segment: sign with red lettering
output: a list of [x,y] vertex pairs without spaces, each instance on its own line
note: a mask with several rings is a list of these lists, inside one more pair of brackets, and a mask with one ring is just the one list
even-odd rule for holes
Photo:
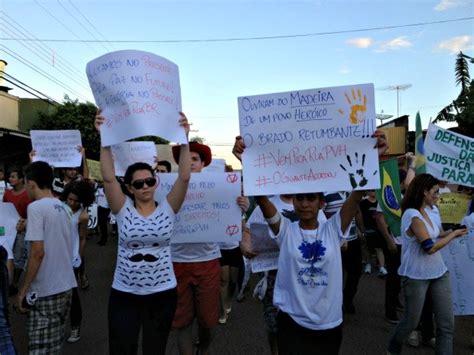
[[312,192],[363,190],[380,188],[377,150],[373,148],[377,140],[371,137],[376,129],[375,114],[374,89],[372,84],[355,85],[295,91],[238,98],[240,132],[247,147],[242,157],[244,181],[244,191],[246,195],[267,195]]
[[[237,198],[241,193],[240,173],[192,173],[184,203],[176,216],[174,228],[174,235],[170,243],[230,242],[240,241],[242,233],[241,210],[237,203]],[[155,198],[158,202],[167,196],[177,178],[177,173],[159,174],[160,179],[159,186],[155,193]],[[229,180],[237,181],[229,184]]]
[[179,143],[187,143],[184,131],[179,125],[179,113],[181,109],[181,98],[178,66],[169,60],[154,54],[141,51],[123,50],[106,54],[87,63],[86,72],[97,106],[102,109],[102,114],[106,120],[101,130],[101,139],[103,146],[108,146],[126,141],[133,138],[151,135],[159,136],[165,139]]

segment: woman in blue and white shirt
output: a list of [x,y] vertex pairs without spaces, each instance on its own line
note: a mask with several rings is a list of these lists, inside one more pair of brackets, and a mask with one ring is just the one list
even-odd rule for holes
[[402,243],[401,264],[398,272],[402,277],[402,286],[404,291],[405,303],[404,313],[402,318],[389,342],[388,354],[400,354],[403,342],[410,332],[416,328],[420,318],[425,298],[429,291],[431,297],[436,324],[436,354],[452,355],[452,348],[454,321],[452,309],[451,290],[448,271],[441,255],[438,251],[454,239],[467,233],[466,229],[444,232],[440,230],[439,224],[429,211],[435,203],[439,195],[439,180],[428,174],[420,174],[414,178],[408,187],[402,203],[403,214],[401,223]]
[[[178,176],[168,195],[158,204],[154,196],[157,184],[154,171],[148,164],[139,162],[131,165],[127,168],[124,179],[128,191],[133,198],[126,196],[115,176],[115,171],[110,147],[101,147],[100,158],[105,193],[109,206],[117,221],[119,242],[117,260],[109,303],[108,318],[109,322],[109,344],[110,354],[135,354],[138,346],[138,336],[141,329],[143,336],[142,346],[144,354],[165,354],[167,341],[177,303],[176,280],[171,259],[170,242],[173,235],[175,216],[184,201],[191,174],[190,152],[188,144],[181,144]],[[190,125],[182,112],[179,122],[184,129],[187,137]],[[98,111],[96,116],[95,125],[98,132],[105,119]]]

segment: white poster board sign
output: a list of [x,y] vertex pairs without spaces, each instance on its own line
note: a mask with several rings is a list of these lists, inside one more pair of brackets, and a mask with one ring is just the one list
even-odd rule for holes
[[474,187],[474,139],[448,130],[443,129],[433,124],[430,124],[424,143],[426,166],[426,172],[441,180],[447,181],[456,184],[467,186]]
[[295,91],[238,98],[240,132],[246,145],[246,149],[243,158],[244,190],[246,195],[263,195],[331,191],[343,191],[375,189],[380,187],[377,150],[373,148],[377,139],[371,138],[376,128],[373,84],[356,85]]
[[162,57],[148,52],[129,50],[123,50],[106,54],[87,63],[86,72],[97,106],[101,108],[106,121],[101,128],[101,140],[103,146],[108,146],[126,141],[133,138],[151,135],[159,136],[178,143],[187,143],[184,131],[179,125],[179,113],[181,109],[181,99],[178,66],[172,62]]
[[270,237],[268,224],[255,223],[250,225],[250,232],[252,251],[259,254],[250,260],[252,272],[254,273],[277,269],[278,267],[279,248],[276,241]]
[[13,245],[16,237],[17,230],[16,232],[16,226],[20,218],[20,217],[13,203],[0,202],[0,238],[4,238],[7,239],[10,249],[14,250],[13,249]]
[[82,145],[81,135],[79,130],[31,130],[30,133],[32,148],[36,153],[33,158],[33,161],[44,161],[54,167],[71,168],[75,168],[81,166],[82,160],[82,156],[78,147]]
[[445,262],[449,270],[452,294],[453,306],[454,315],[474,315],[474,278],[472,272],[474,269],[474,228],[471,228],[469,234],[463,237],[454,239],[445,247],[441,251]]
[[225,159],[215,159],[213,158],[210,165],[205,168],[205,172],[207,173],[212,172],[225,172],[225,167],[226,163]]
[[[174,230],[174,236],[171,242],[176,243],[223,242],[241,241],[241,210],[237,203],[237,197],[241,195],[241,181],[239,173],[193,173],[191,178],[184,203],[177,215]],[[154,197],[159,201],[166,197],[177,177],[177,173],[168,173],[166,174],[157,174],[158,186]]]
[[155,166],[156,148],[154,142],[148,141],[143,142],[125,142],[111,146],[112,156],[113,156],[115,172],[116,176],[124,176],[127,168],[131,165],[137,162],[143,162],[149,164],[152,168]]

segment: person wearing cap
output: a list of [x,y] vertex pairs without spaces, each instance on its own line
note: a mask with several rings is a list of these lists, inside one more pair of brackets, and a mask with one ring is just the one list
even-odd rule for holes
[[[217,325],[219,316],[218,310],[219,306],[220,280],[220,266],[219,259],[221,255],[218,243],[183,243],[171,245],[171,254],[176,277],[178,282],[178,304],[172,327],[177,330],[178,348],[181,355],[193,354],[193,345],[192,326],[194,318],[197,318],[198,324],[199,348],[201,355],[207,354],[211,339],[213,328]],[[212,159],[211,149],[206,145],[196,142],[190,142],[191,162],[191,172],[198,173],[210,164]],[[179,162],[180,154],[178,148],[173,146],[173,156],[175,161]],[[175,239],[180,239],[178,234]]]

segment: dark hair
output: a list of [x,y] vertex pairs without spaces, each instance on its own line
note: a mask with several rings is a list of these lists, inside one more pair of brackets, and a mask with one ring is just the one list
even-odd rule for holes
[[38,188],[43,189],[52,189],[53,175],[53,170],[51,166],[47,163],[42,161],[37,161],[29,164],[25,167],[23,172],[26,180],[34,181],[38,186]]
[[125,173],[124,180],[125,184],[130,185],[132,181],[133,175],[136,171],[141,170],[146,170],[150,171],[150,172],[153,177],[155,176],[154,172],[152,168],[149,164],[141,162],[138,162],[133,164],[128,167]]
[[88,207],[93,203],[95,199],[95,195],[93,186],[87,181],[83,180],[79,181],[74,181],[68,184],[64,187],[63,194],[63,200],[66,201],[69,194],[73,194],[77,196],[78,200],[84,207]]
[[[309,194],[313,194],[317,196],[317,197],[320,202],[324,202],[325,201],[324,194],[323,192],[319,192],[315,193],[302,193],[301,194],[305,194],[305,195]],[[297,194],[283,194],[283,196],[290,196],[294,198],[296,195],[300,194],[300,193],[295,193]]]
[[167,172],[171,172],[171,166],[170,162],[169,162],[166,160],[162,160],[158,162],[157,165],[161,165],[166,167],[167,171]]
[[416,176],[411,182],[407,188],[406,192],[402,201],[402,210],[403,212],[410,208],[419,210],[423,204],[424,196],[425,192],[431,190],[435,185],[439,184],[439,180],[433,176],[429,174],[424,173]]
[[9,176],[13,173],[17,173],[18,178],[20,179],[24,178],[24,175],[23,170],[17,167],[14,167],[9,170]]

